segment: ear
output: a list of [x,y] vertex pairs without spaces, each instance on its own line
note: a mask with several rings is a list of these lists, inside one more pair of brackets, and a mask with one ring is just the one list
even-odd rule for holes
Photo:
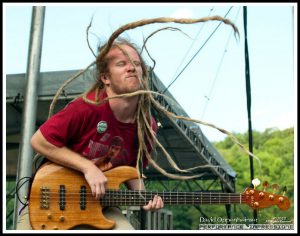
[[110,85],[110,81],[107,75],[106,74],[102,74],[101,73],[100,78],[104,85],[109,86]]

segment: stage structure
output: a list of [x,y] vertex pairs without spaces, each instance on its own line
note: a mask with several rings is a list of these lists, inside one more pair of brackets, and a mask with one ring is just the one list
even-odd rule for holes
[[[208,191],[208,189],[204,189],[200,186],[202,181],[210,181],[213,183],[219,181],[220,185],[220,192],[235,192],[235,183],[236,173],[212,145],[202,132],[199,126],[195,123],[179,120],[169,118],[153,109],[152,113],[159,124],[158,134],[158,139],[174,159],[179,168],[184,169],[188,169],[197,166],[210,165],[214,167],[196,169],[190,172],[189,175],[196,175],[202,173],[202,177],[188,181],[183,181],[189,188],[192,181],[198,185],[201,191]],[[6,178],[13,180],[16,176],[20,142],[22,138],[20,133],[22,122],[22,115],[23,111],[26,81],[25,80],[25,74],[11,74],[6,76]],[[79,72],[76,69],[71,71],[66,71],[46,72],[40,73],[37,92],[38,100],[37,114],[35,127],[37,129],[43,122],[47,120],[50,105],[54,96],[60,87],[65,81]],[[55,106],[54,113],[60,110],[69,102],[88,89],[95,82],[95,73],[92,69],[85,72],[65,87]],[[188,116],[183,108],[162,96],[157,96],[156,100],[169,111],[182,116]],[[168,191],[173,190],[167,187],[166,181],[174,181],[159,173],[151,166],[144,171],[145,176],[150,180],[158,180]],[[176,101],[157,76],[152,72],[150,72],[151,84],[152,91],[164,92],[165,95]],[[168,172],[174,174],[183,175],[173,169],[163,155],[158,147],[153,157],[160,166]],[[143,219],[143,214],[139,214],[140,220],[138,228],[145,229],[158,228],[151,223],[151,218]],[[163,227],[167,230],[172,223],[165,222]],[[226,212],[230,219],[230,206],[226,206]],[[165,218],[172,219],[168,211]],[[134,211],[124,212],[128,216],[135,214],[128,214]]]

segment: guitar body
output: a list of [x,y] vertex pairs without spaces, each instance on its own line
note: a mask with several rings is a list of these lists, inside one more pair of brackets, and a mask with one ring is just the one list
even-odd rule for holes
[[[29,205],[29,210],[30,222],[33,229],[40,230],[42,229],[49,230],[57,229],[62,230],[70,229],[79,225],[88,225],[100,229],[112,229],[116,223],[112,220],[108,219],[103,215],[100,201],[97,201],[91,194],[91,190],[82,173],[52,163],[48,164],[48,163],[39,169],[34,178],[31,189]],[[122,166],[104,172],[104,173],[108,180],[106,187],[110,189],[118,189],[122,183],[128,180],[138,178],[137,172],[135,168],[126,166]],[[85,196],[82,202],[82,197],[79,193],[84,190],[86,198]]]

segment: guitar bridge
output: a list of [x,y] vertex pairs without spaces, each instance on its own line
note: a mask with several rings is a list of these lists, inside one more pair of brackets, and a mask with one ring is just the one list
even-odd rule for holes
[[49,209],[50,201],[50,189],[47,187],[42,186],[40,189],[40,208],[43,209]]

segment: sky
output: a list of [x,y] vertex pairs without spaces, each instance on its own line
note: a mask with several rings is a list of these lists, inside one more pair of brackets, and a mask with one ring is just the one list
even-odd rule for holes
[[[105,42],[113,32],[123,25],[137,20],[160,17],[191,18],[199,18],[215,15],[225,16],[236,25],[240,33],[240,37],[235,38],[231,27],[222,23],[218,28],[219,22],[208,22],[189,25],[183,24],[153,24],[126,31],[121,36],[129,39],[141,47],[143,39],[156,30],[165,27],[175,27],[181,30],[172,31],[168,30],[161,31],[150,38],[147,44],[147,49],[156,62],[154,71],[166,87],[177,77],[176,81],[168,89],[191,118],[210,123],[234,133],[245,133],[248,129],[245,78],[245,63],[243,13],[243,5],[239,4],[228,5],[223,3],[189,4],[176,3],[172,4],[137,3],[131,4],[65,4],[57,3],[46,5],[41,64],[41,72],[69,70],[78,70],[87,67],[95,58],[88,46],[86,38],[86,30],[93,16],[92,25],[90,29],[89,41],[92,48],[95,52],[98,45]],[[252,129],[262,132],[267,128],[275,127],[282,129],[296,126],[296,102],[297,91],[296,56],[297,38],[296,28],[297,5],[289,3],[281,4],[248,4],[247,9],[248,14],[247,22],[252,104]],[[4,33],[3,48],[3,66],[4,70],[3,82],[6,74],[26,73],[32,5],[28,4],[8,4],[4,5],[3,18]],[[218,131],[206,126],[200,125],[202,131],[210,141],[222,141],[226,136]],[[152,62],[146,54],[142,54],[147,64],[152,65]],[[194,58],[185,70],[181,71],[193,57]]]

